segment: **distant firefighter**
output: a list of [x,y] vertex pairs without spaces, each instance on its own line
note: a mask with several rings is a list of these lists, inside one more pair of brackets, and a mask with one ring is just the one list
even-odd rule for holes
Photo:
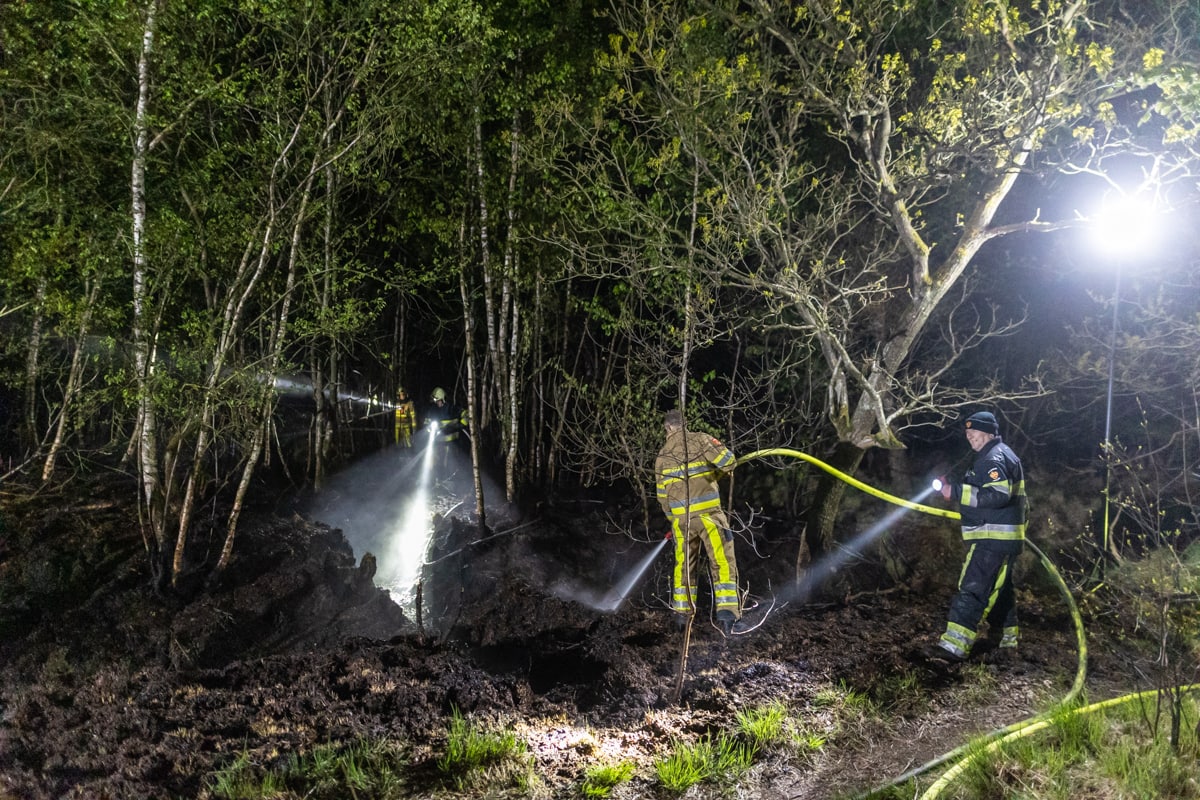
[[413,436],[416,428],[416,415],[414,403],[408,396],[405,388],[401,386],[397,391],[397,397],[395,407],[395,440],[397,444],[411,449]]
[[726,515],[721,506],[718,480],[733,469],[735,462],[734,454],[718,440],[705,434],[686,431],[681,411],[672,409],[665,414],[666,440],[656,460],[657,496],[663,511],[671,521],[675,548],[675,562],[671,608],[681,621],[696,613],[696,574],[701,546],[707,553],[717,619],[726,634],[738,631],[735,627],[741,616],[737,568],[733,541]]

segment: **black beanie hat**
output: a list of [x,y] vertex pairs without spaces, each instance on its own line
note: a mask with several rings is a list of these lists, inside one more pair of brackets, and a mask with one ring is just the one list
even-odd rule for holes
[[998,423],[994,415],[990,412],[982,411],[973,414],[966,419],[965,428],[976,430],[995,435],[999,433]]

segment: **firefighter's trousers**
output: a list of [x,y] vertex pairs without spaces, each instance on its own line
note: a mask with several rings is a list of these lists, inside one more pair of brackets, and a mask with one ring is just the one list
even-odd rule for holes
[[701,547],[706,550],[716,612],[727,611],[740,619],[741,611],[738,589],[738,575],[733,540],[724,512],[718,509],[712,512],[676,517],[672,521],[675,546],[675,564],[673,582],[672,609],[679,613],[692,615],[695,611],[697,572]]
[[397,410],[395,418],[395,442],[400,445],[406,448],[411,448],[413,444],[414,424],[414,420],[411,415],[403,414]]
[[942,646],[962,657],[968,655],[975,641],[980,622],[986,618],[991,638],[998,638],[999,647],[1016,647],[1019,633],[1013,577],[1016,560],[1023,546],[1023,542],[982,540],[972,543],[965,559],[956,593],[951,602],[946,629],[941,638]]

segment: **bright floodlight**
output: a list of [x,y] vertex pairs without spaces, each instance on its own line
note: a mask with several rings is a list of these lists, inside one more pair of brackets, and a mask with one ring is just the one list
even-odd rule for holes
[[1129,195],[1114,192],[1106,196],[1098,213],[1094,216],[1091,232],[1093,241],[1102,254],[1117,257],[1124,257],[1143,254],[1152,249],[1157,235],[1157,215],[1152,199],[1140,194]]

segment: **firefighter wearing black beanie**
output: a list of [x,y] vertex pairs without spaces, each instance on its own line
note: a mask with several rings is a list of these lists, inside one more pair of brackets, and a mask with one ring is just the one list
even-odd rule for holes
[[977,454],[974,463],[960,482],[943,482],[942,495],[956,506],[961,515],[962,535],[968,549],[957,591],[951,603],[945,632],[929,651],[931,657],[960,662],[970,656],[981,620],[988,621],[988,638],[1001,656],[1015,655],[1019,631],[1017,620],[1013,574],[1016,560],[1023,547],[1028,513],[1024,472],[1020,459],[1000,437],[998,424],[992,412],[980,411],[968,417],[964,425],[967,442]]

